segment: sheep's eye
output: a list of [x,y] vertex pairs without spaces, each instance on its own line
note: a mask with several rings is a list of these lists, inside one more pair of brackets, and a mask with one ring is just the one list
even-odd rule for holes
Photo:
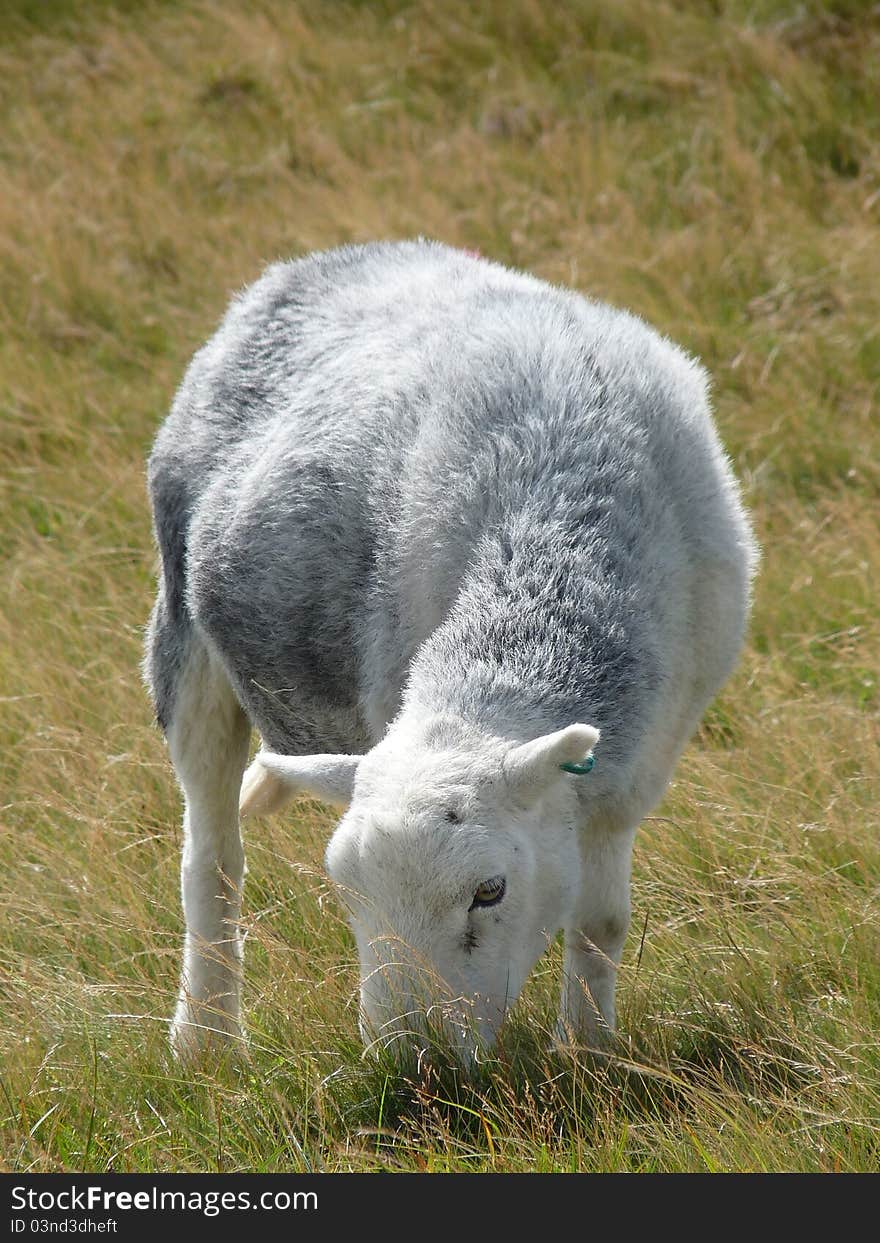
[[490,907],[500,902],[504,895],[506,886],[506,882],[504,876],[498,876],[485,881],[480,884],[475,893],[469,910],[482,907]]

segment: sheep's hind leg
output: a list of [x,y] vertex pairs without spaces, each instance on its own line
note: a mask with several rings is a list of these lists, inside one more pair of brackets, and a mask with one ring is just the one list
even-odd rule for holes
[[175,691],[173,714],[167,730],[170,753],[185,799],[181,885],[186,928],[179,997],[171,1029],[172,1046],[179,1056],[193,1054],[205,1047],[240,1038],[240,1000],[242,973],[242,943],[239,929],[244,862],[238,811],[239,793],[248,753],[249,725],[222,669],[202,644],[193,639]]

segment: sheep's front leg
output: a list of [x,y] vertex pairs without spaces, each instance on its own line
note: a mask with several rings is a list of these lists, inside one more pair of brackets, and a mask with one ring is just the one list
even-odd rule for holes
[[632,846],[635,835],[633,831],[598,834],[587,839],[584,846],[582,891],[572,924],[565,930],[565,959],[559,1034],[564,1043],[572,1041],[594,1048],[608,1047],[615,1027],[615,991],[617,971],[630,922],[630,881]]
[[202,647],[192,648],[176,690],[173,717],[168,733],[169,748],[185,801],[181,886],[186,928],[179,997],[171,1029],[172,1044],[178,1055],[192,1053],[218,1039],[240,1036],[239,1017],[242,962],[242,949],[239,929],[244,857],[239,827],[238,804],[242,775],[247,761],[249,724],[223,673]]

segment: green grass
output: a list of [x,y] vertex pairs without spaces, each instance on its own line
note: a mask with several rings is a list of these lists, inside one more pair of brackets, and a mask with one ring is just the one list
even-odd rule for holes
[[[0,1167],[9,1170],[867,1170],[880,1168],[880,835],[878,829],[880,234],[880,17],[871,3],[612,0],[382,3],[9,3],[0,19],[0,453],[2,465],[0,703]],[[271,260],[346,241],[421,234],[460,244],[635,310],[702,357],[714,377],[716,410],[765,550],[750,641],[737,674],[711,709],[636,850],[633,927],[619,981],[623,1054],[610,1065],[574,1064],[547,1050],[561,970],[558,945],[538,967],[494,1057],[472,1085],[447,1072],[413,1082],[363,1055],[357,1031],[355,948],[319,867],[332,819],[315,804],[249,829],[246,897],[248,1059],[183,1073],[165,1049],[180,950],[178,793],[137,672],[154,571],[142,463],[188,359],[220,317],[228,297]]]

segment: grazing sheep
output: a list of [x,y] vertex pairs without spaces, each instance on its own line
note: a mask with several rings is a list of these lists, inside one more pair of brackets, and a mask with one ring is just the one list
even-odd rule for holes
[[[756,550],[731,469],[714,431],[701,367],[637,318],[464,252],[423,241],[350,246],[274,266],[233,302],[219,330],[194,357],[152,452],[149,483],[162,568],[144,665],[185,800],[182,887],[187,936],[172,1041],[179,1052],[240,1032],[242,847],[238,813],[275,810],[299,790],[347,808],[327,848],[326,866],[350,914],[360,958],[363,1036],[412,1052],[435,1020],[466,1059],[492,1040],[536,961],[560,928],[566,936],[560,1034],[595,1047],[613,1030],[615,976],[628,926],[631,847],[639,821],[656,805],[704,709],[733,669],[744,636]],[[258,728],[265,747],[245,775],[251,726]]]

